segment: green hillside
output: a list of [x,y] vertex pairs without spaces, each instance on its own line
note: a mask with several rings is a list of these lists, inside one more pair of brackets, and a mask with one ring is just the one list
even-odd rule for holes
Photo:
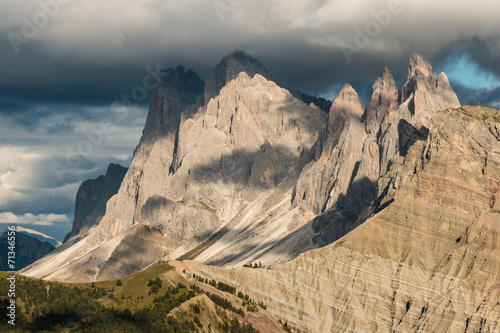
[[161,263],[144,271],[136,273],[118,280],[79,284],[71,284],[45,281],[16,275],[16,327],[8,324],[7,309],[9,302],[7,296],[9,287],[8,274],[0,271],[0,326],[2,332],[189,332],[259,332],[245,318],[250,312],[254,317],[264,312],[264,304],[258,304],[239,292],[239,298],[235,288],[213,280],[209,281],[202,278],[178,273],[167,263]]

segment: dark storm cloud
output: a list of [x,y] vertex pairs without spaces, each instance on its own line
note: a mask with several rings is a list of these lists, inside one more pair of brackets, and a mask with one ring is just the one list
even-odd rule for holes
[[[300,0],[287,2],[273,1],[247,1],[233,2],[221,1],[227,5],[218,9],[209,1],[168,2],[152,0],[124,4],[117,1],[100,2],[90,1],[61,5],[59,10],[28,43],[19,45],[19,52],[15,53],[7,37],[10,32],[22,33],[24,16],[29,20],[41,9],[37,1],[28,0],[22,4],[2,4],[5,22],[0,28],[3,36],[0,47],[2,60],[0,64],[0,98],[36,102],[40,101],[82,104],[102,104],[109,103],[141,81],[145,65],[171,67],[182,63],[204,77],[210,68],[224,55],[240,49],[251,53],[269,67],[275,77],[292,87],[311,93],[336,83],[365,81],[366,77],[374,78],[382,73],[384,67],[389,67],[395,77],[405,77],[408,58],[415,51],[422,53],[432,61],[438,60],[450,47],[467,45],[474,59],[486,68],[499,74],[498,60],[500,52],[498,34],[497,5],[492,3],[410,1],[401,0],[397,12],[389,13],[391,1],[310,1]],[[361,40],[359,31],[365,31],[377,23],[377,17],[383,21],[365,46],[355,42]],[[348,62],[341,45],[358,48]],[[384,24],[382,12],[391,14]]]
[[[112,102],[123,94],[129,92],[135,86],[142,84],[142,79],[147,74],[146,65],[155,68],[157,63],[151,64],[145,63],[119,64],[121,63],[101,65],[90,60],[82,61],[71,58],[57,58],[34,47],[37,43],[29,44],[30,48],[16,56],[8,53],[10,47],[4,42],[0,49],[7,56],[1,58],[0,67],[0,112],[8,112],[14,110],[12,106],[16,103],[60,103],[84,105],[97,105],[108,104]],[[2,108],[3,104],[10,104],[11,108]]]
[[457,94],[462,105],[472,105],[481,104],[499,108],[500,104],[500,87],[493,88],[489,89],[472,89],[464,86],[457,82],[451,82],[453,88]]

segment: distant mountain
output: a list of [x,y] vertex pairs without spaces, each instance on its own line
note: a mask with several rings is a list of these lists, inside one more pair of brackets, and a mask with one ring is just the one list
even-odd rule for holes
[[[59,243],[54,239],[41,233],[28,229],[18,227],[16,232],[15,253],[15,271],[20,270],[38,260],[54,250],[56,248],[50,243]],[[8,246],[9,248],[8,239],[8,233],[6,231],[0,235],[0,271],[11,271],[8,265]],[[46,241],[40,241],[40,239],[46,239],[51,242]]]
[[17,226],[15,230],[19,233],[23,233],[29,236],[34,237],[41,241],[43,244],[43,242],[47,242],[56,248],[62,244],[61,242],[57,240],[52,237],[37,231],[30,229]]

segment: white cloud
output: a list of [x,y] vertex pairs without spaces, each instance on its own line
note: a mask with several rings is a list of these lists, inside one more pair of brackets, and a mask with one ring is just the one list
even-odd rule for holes
[[19,224],[24,224],[44,226],[50,226],[56,223],[66,223],[70,221],[66,215],[58,214],[44,214],[36,215],[29,213],[22,215],[17,215],[11,212],[0,213],[0,224],[12,224],[10,225]]

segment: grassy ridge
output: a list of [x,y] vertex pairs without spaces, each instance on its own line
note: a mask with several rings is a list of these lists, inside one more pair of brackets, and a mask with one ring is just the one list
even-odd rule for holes
[[[221,332],[258,332],[252,325],[243,323],[244,311],[234,311],[239,308],[227,301],[216,304],[210,299],[221,300],[184,279],[173,271],[172,267],[166,263],[161,263],[144,271],[138,272],[118,280],[90,283],[72,284],[46,281],[16,275],[16,327],[7,324],[7,310],[8,300],[5,296],[0,299],[0,326],[2,332],[71,332],[75,331],[90,332],[204,332],[208,331]],[[7,295],[9,284],[7,280],[8,274],[0,271],[0,295]]]

